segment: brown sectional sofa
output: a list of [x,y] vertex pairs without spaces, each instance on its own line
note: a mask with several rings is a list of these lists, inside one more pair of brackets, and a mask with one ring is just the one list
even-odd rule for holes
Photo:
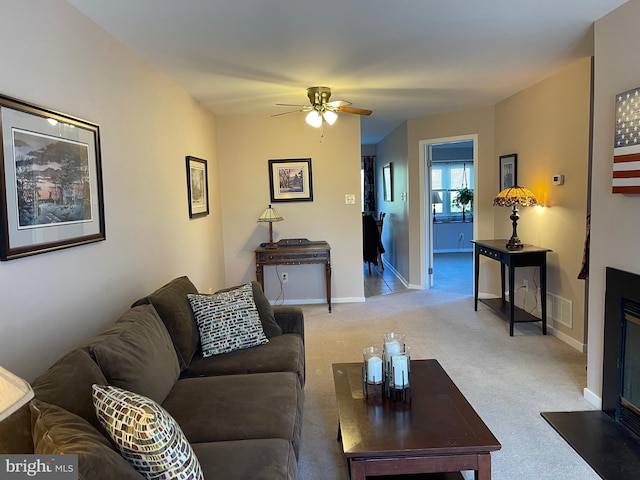
[[268,344],[205,358],[199,346],[198,330],[186,294],[198,292],[187,277],[179,277],[137,302],[113,324],[79,348],[66,354],[32,383],[36,399],[0,424],[0,453],[34,453],[34,445],[51,453],[79,453],[79,478],[104,479],[144,478],[120,456],[97,419],[91,397],[91,387],[94,383],[114,385],[150,398],[159,404],[177,421],[199,460],[205,478],[228,479],[296,479],[301,432],[305,374],[304,351],[304,321],[302,311],[295,307],[272,307],[256,282],[252,283],[255,300]]

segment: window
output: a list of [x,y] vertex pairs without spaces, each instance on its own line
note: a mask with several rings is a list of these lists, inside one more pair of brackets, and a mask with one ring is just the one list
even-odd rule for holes
[[[452,204],[460,189],[465,188],[473,189],[473,162],[449,161],[434,161],[432,165],[432,191],[438,194],[443,203],[434,203],[436,213],[438,221],[445,221],[460,220],[462,217],[462,208]],[[465,214],[470,214],[468,206]]]

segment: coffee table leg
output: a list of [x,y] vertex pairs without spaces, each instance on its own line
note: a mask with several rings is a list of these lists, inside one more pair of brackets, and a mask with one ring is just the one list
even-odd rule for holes
[[478,454],[478,469],[475,473],[475,480],[491,480],[491,458],[489,453],[485,454]]
[[356,461],[352,460],[349,462],[350,468],[350,480],[366,480],[366,475],[365,462],[361,461]]

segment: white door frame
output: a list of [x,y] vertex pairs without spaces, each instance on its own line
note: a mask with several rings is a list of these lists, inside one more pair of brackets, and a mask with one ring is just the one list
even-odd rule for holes
[[[421,288],[428,289],[433,286],[433,224],[431,212],[431,177],[430,158],[431,146],[435,144],[450,143],[464,141],[473,141],[473,161],[474,173],[477,171],[478,138],[478,134],[471,134],[457,136],[428,139],[419,141],[419,167],[421,208],[423,213],[420,217],[420,256],[422,260],[423,268],[421,274]],[[473,238],[476,238],[477,232],[477,224],[474,219],[473,230]],[[474,174],[474,180],[473,190],[476,191],[477,183],[477,175]],[[475,213],[476,203],[474,202],[473,219],[477,218]]]

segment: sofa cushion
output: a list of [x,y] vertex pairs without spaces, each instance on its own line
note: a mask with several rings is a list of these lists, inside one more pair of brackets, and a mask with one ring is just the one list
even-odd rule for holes
[[173,386],[180,373],[180,368],[174,347],[166,328],[152,305],[141,305],[130,309],[121,316],[116,323],[105,330],[88,344],[87,348],[103,372],[108,383],[150,398],[159,403],[163,401]]
[[258,439],[201,443],[191,444],[200,461],[204,476],[208,479],[227,480],[249,479],[254,480],[297,480],[297,467],[296,458],[291,443],[283,439],[273,438],[271,439]]
[[190,443],[247,439],[272,438],[284,438],[291,442],[297,455],[299,446],[302,424],[303,392],[296,374],[289,372],[268,373],[182,379],[178,381],[162,405],[178,422]]
[[0,422],[0,454],[10,454],[33,453],[33,443],[31,434],[29,405],[25,404],[9,416]]
[[272,338],[266,344],[247,349],[205,358],[199,350],[193,358],[190,367],[181,373],[181,378],[188,378],[219,375],[230,375],[252,373],[281,372],[293,372],[297,374],[302,385],[304,385],[305,361],[304,345],[300,336],[296,334],[285,334]]
[[166,411],[151,399],[113,386],[93,385],[93,399],[97,416],[125,458],[133,465],[135,469],[149,479],[168,480],[172,479],[185,480],[203,480],[199,462],[178,424]]
[[176,349],[181,369],[187,368],[199,344],[199,332],[186,294],[197,294],[198,290],[186,276],[181,276],[168,283],[147,296],[135,302],[132,307],[144,304],[152,304],[165,325],[172,339]]
[[57,361],[47,370],[32,382],[35,397],[41,401],[56,405],[84,419],[104,434],[102,428],[95,415],[92,400],[92,384],[97,383],[103,384],[107,382],[103,373],[95,362],[84,349],[76,349],[66,354]]
[[[268,339],[281,335],[283,333],[281,328],[276,321],[273,308],[263,291],[260,285],[256,280],[251,282],[254,303],[255,303],[263,328],[265,334]],[[233,287],[224,289],[217,292],[216,293],[224,292],[239,288],[241,286],[235,286]]]
[[247,348],[267,343],[268,340],[265,335],[253,297],[252,287],[249,283],[238,288],[210,295],[187,295],[199,328],[202,350],[205,357]]
[[58,406],[34,399],[30,404],[31,412],[31,422],[33,433],[34,453],[47,455],[78,454],[78,480],[89,480],[99,478],[103,480],[141,480],[141,476],[113,447],[110,441],[84,419]]

